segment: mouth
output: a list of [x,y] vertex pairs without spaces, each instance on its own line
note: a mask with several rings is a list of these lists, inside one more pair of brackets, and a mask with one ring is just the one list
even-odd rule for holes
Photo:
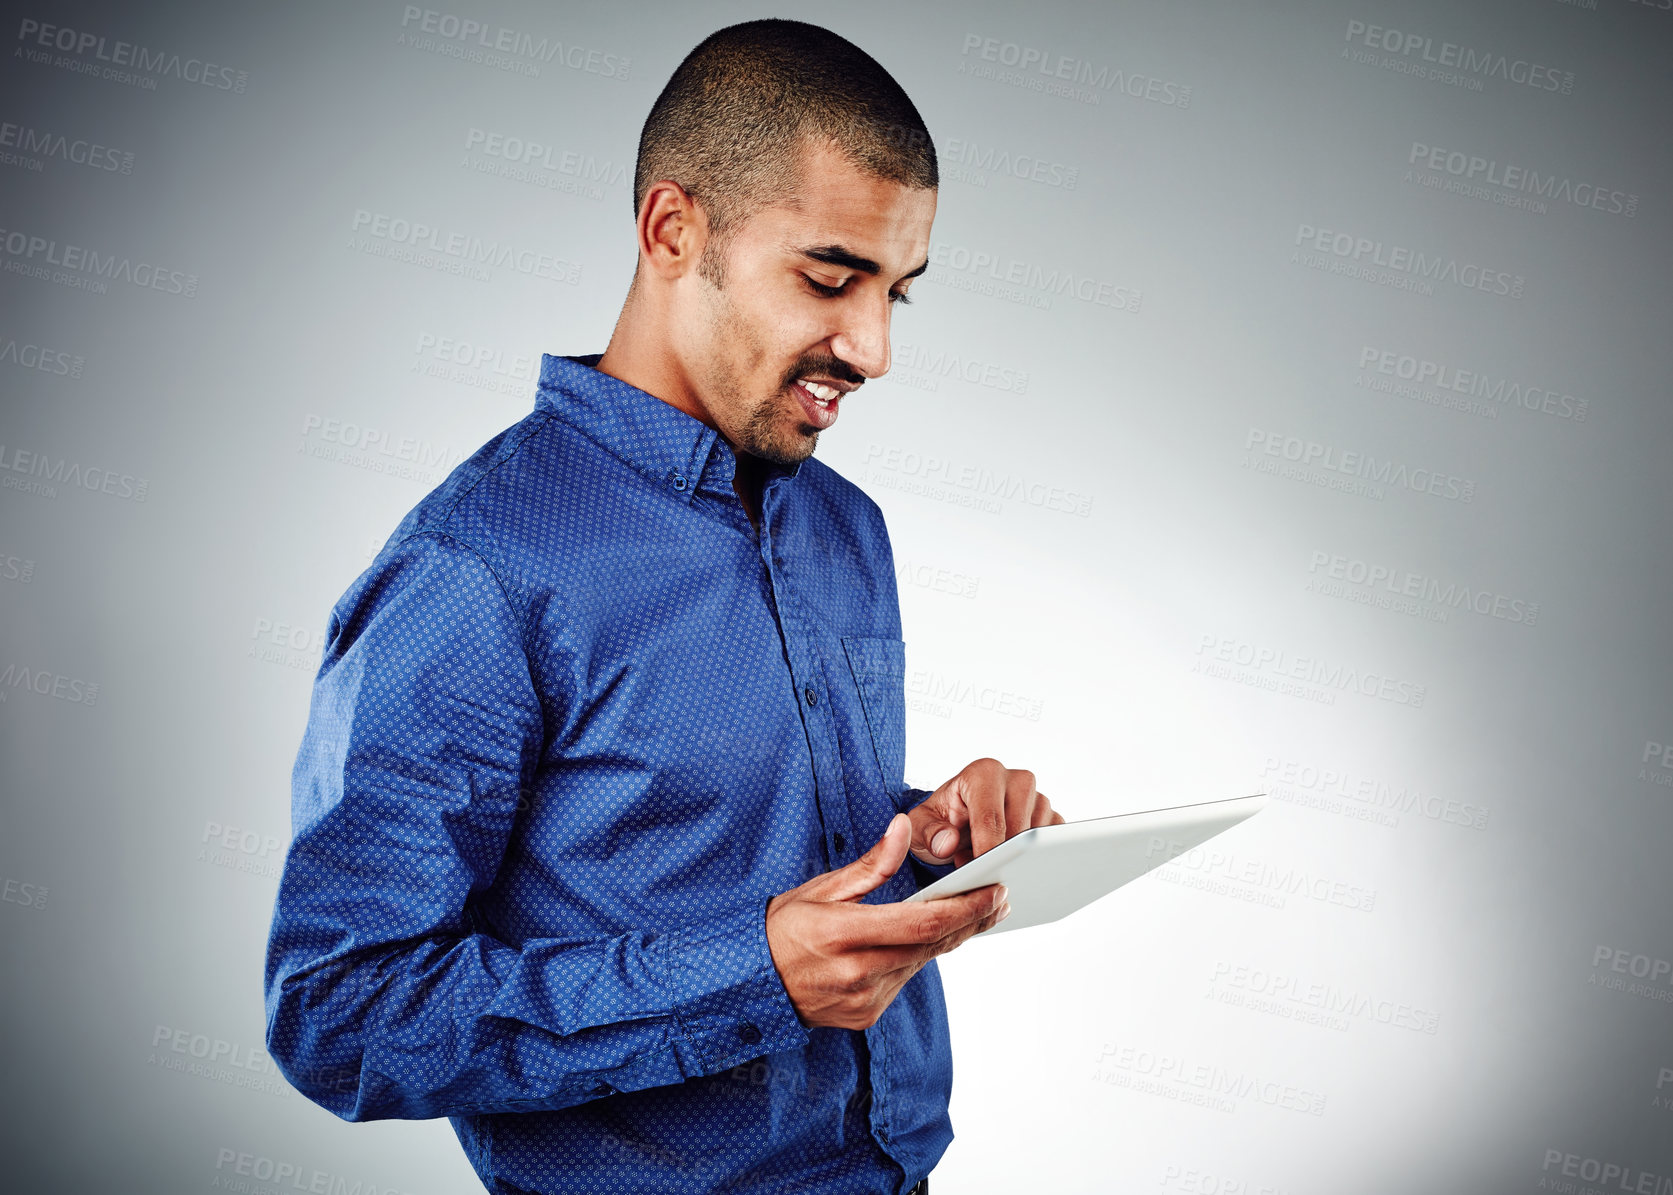
[[802,406],[809,422],[818,430],[824,430],[832,425],[837,417],[839,400],[854,387],[812,378],[798,378],[788,387]]

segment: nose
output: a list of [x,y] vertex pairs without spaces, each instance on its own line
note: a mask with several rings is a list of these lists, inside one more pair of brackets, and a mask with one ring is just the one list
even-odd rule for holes
[[842,326],[832,340],[833,354],[868,379],[883,376],[890,367],[889,325],[891,313],[888,298],[880,297],[876,303],[844,303]]

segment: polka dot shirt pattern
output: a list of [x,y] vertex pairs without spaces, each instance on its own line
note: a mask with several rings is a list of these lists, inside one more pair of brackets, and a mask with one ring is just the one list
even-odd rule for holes
[[[769,469],[758,533],[731,488],[736,457],[714,429],[594,367],[599,356],[543,357],[534,411],[486,444],[410,511],[374,561],[333,607],[292,782],[292,831],[268,946],[265,980],[268,1048],[292,1085],[344,1120],[447,1117],[490,1192],[902,1192],[928,1173],[950,1144],[951,1053],[939,970],[928,963],[866,1032],[802,1026],[770,959],[763,918],[770,897],[853,859],[879,837],[889,818],[927,795],[904,784],[904,654],[891,549],[881,511],[863,492],[818,460]],[[910,862],[865,900],[898,901],[947,870]]]

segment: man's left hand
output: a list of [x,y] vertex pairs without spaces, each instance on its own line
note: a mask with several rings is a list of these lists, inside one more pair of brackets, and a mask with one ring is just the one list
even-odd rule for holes
[[912,827],[910,852],[924,863],[943,865],[950,862],[960,866],[1016,834],[1031,827],[1063,823],[1065,819],[1035,787],[1035,774],[1025,769],[1008,769],[995,758],[976,759],[908,812]]

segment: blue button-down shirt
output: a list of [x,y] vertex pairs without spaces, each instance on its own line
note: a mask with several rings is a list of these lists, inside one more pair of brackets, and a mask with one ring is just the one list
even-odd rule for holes
[[[290,1082],[343,1119],[450,1117],[475,1169],[492,1192],[902,1191],[930,1171],[950,1142],[951,1055],[937,965],[924,965],[866,1032],[802,1025],[770,957],[763,921],[768,898],[852,860],[926,793],[904,785],[904,653],[890,543],[881,511],[862,491],[817,460],[769,468],[757,532],[732,488],[736,456],[714,428],[593,367],[599,358],[544,356],[534,412],[488,442],[409,513],[374,561],[333,607],[293,781],[293,834],[278,894],[265,972],[268,1047]],[[899,901],[946,870],[911,861],[864,900]]]

